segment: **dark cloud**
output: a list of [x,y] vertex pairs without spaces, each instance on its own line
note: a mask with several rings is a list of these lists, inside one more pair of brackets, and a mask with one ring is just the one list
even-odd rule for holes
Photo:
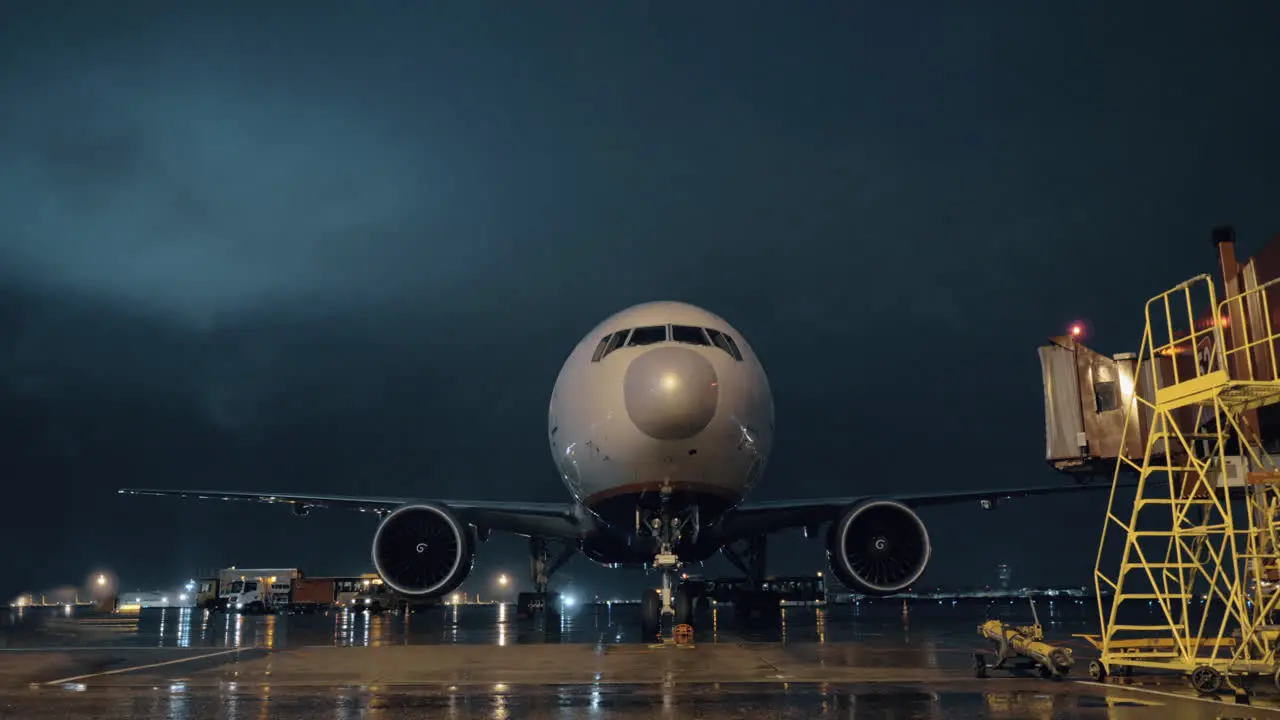
[[[136,484],[560,499],[543,440],[546,403],[559,363],[589,327],[626,304],[665,297],[701,303],[738,325],[765,360],[778,401],[779,445],[762,493],[773,496],[1054,481],[1043,465],[1036,343],[1078,317],[1089,318],[1103,350],[1132,349],[1144,298],[1212,265],[1208,228],[1234,221],[1249,252],[1274,230],[1280,151],[1274,139],[1273,11],[1256,4],[1145,8],[1076,3],[1011,10],[1006,3],[924,8],[809,4],[777,11],[731,5],[504,4],[455,6],[394,2],[361,4],[65,4],[5,8],[0,25],[0,371],[7,454],[22,479],[3,515],[5,541],[42,537],[41,551],[2,576],[50,585],[107,560],[156,577],[278,549],[278,562],[362,566],[367,529],[347,516],[285,523],[268,510],[204,507],[116,501],[112,488]],[[1001,553],[1032,562],[992,540],[973,558],[944,555],[931,577],[952,582]],[[969,534],[967,520],[941,512],[936,532]],[[1086,569],[1092,541],[1062,561]],[[246,529],[233,540],[216,537],[226,522]],[[817,568],[821,555],[810,546],[799,556]]]

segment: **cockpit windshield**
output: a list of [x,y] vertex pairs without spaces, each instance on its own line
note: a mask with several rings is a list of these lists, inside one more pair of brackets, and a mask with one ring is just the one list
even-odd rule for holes
[[711,343],[703,329],[697,327],[677,325],[671,325],[671,340],[675,342],[705,346],[710,346]]
[[742,355],[736,343],[730,335],[716,330],[691,326],[675,325],[657,325],[617,331],[600,339],[592,355],[591,362],[599,362],[619,348],[643,346],[667,342],[672,342],[719,348],[728,354],[736,361],[742,361]]
[[667,341],[667,326],[647,326],[633,329],[627,347],[655,344]]

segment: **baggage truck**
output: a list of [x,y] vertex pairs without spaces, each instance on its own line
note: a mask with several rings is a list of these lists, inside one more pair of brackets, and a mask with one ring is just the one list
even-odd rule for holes
[[294,580],[302,576],[301,571],[295,568],[271,569],[240,569],[230,568],[220,573],[220,602],[226,610],[251,613],[273,612],[290,609]]
[[311,613],[352,606],[354,599],[374,585],[381,585],[382,581],[376,574],[370,573],[361,576],[353,577],[325,577],[313,578],[299,577],[294,581],[291,611],[298,613]]
[[310,613],[351,606],[356,597],[381,581],[376,574],[370,573],[359,576],[325,577],[307,577],[301,570],[294,568],[258,569],[240,569],[232,567],[219,571],[218,576],[199,580],[195,606],[208,610],[232,612],[289,612]]

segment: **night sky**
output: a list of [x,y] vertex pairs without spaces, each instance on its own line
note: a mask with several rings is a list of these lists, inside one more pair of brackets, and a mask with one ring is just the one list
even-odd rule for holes
[[[78,582],[100,567],[120,573],[125,588],[171,586],[208,567],[295,566],[317,575],[368,572],[374,517],[334,510],[299,518],[279,507],[117,496],[116,487],[137,486],[549,501],[566,500],[546,447],[546,409],[556,372],[575,343],[602,318],[634,302],[671,298],[701,304],[739,327],[766,365],[776,398],[777,440],[760,499],[1066,483],[1044,464],[1043,396],[1036,347],[1078,318],[1091,325],[1090,345],[1109,353],[1137,349],[1144,299],[1194,274],[1217,271],[1210,229],[1234,223],[1245,258],[1280,229],[1279,5],[1268,2],[875,3],[564,2],[0,3],[0,465],[7,492],[0,506],[0,597]],[[968,505],[923,511],[936,547],[924,584],[994,583],[997,562],[1013,564],[1016,583],[1089,582],[1105,498],[1095,495],[1020,501],[995,514]],[[528,573],[523,540],[500,536],[481,546],[470,590],[486,591],[495,572]],[[823,546],[793,533],[774,544],[772,572],[824,570]],[[577,558],[564,574],[586,590],[637,589],[643,573],[605,571]]]

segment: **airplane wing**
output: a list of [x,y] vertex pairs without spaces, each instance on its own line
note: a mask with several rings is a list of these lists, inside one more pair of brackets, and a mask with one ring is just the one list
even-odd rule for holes
[[748,502],[743,504],[726,519],[720,530],[727,540],[769,533],[788,528],[809,526],[836,520],[844,510],[854,503],[876,500],[893,500],[912,508],[958,504],[977,501],[987,509],[993,509],[1000,501],[1014,498],[1112,489],[1112,483],[1103,482],[1089,485],[1047,486],[1026,488],[920,493],[887,494],[790,500]]
[[[575,538],[579,533],[573,506],[567,503],[543,503],[496,501],[464,501],[429,499],[447,506],[464,521],[475,525],[480,529],[551,538]],[[364,512],[387,513],[403,505],[427,499],[400,497],[372,497],[283,493],[126,488],[118,490],[118,494],[159,496],[282,504],[290,505],[296,514],[305,515],[311,508],[340,508]]]

